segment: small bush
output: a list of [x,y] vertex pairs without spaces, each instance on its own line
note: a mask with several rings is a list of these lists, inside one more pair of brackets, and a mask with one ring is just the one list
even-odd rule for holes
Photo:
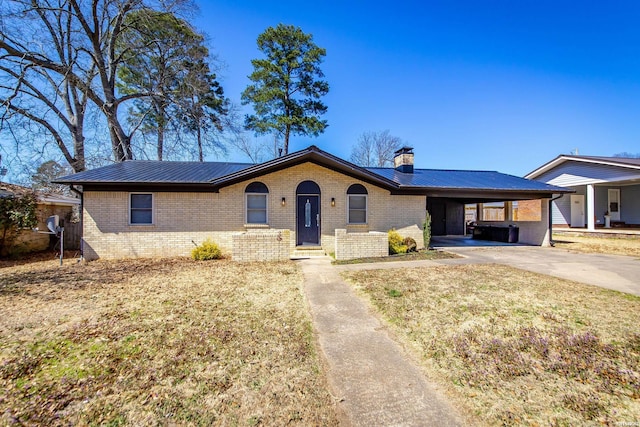
[[403,241],[403,246],[404,244],[407,248],[406,252],[408,253],[417,251],[417,245],[416,240],[411,237],[405,237]]
[[401,235],[393,229],[388,231],[389,248],[389,252],[391,255],[396,254],[403,254],[407,252],[407,246],[403,244],[403,239]]
[[427,210],[426,214],[425,221],[423,224],[423,234],[425,249],[428,249],[430,245],[431,237],[431,225],[432,219],[430,214]]
[[222,258],[222,253],[217,244],[215,244],[211,239],[207,239],[200,245],[193,249],[191,254],[193,259],[199,261],[219,259]]

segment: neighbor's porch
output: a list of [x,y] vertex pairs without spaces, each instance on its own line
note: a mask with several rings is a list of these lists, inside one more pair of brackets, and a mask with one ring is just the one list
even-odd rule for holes
[[620,228],[635,228],[640,229],[640,184],[635,184],[636,181],[618,181],[598,184],[589,184],[569,187],[576,192],[571,195],[567,195],[553,202],[552,213],[552,219],[555,227],[561,227],[585,230],[591,232]]

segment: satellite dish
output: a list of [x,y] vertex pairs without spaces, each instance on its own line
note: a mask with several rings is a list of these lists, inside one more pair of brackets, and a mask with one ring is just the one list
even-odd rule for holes
[[57,215],[53,215],[49,217],[48,217],[46,221],[47,227],[52,233],[56,234],[59,226],[59,216]]

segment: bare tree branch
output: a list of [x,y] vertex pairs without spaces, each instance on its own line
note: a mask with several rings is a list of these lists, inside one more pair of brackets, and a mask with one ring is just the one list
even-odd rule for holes
[[400,138],[390,134],[389,130],[375,132],[365,132],[360,135],[356,144],[352,149],[350,160],[356,164],[365,167],[387,167],[393,165],[394,152],[398,150],[403,144]]

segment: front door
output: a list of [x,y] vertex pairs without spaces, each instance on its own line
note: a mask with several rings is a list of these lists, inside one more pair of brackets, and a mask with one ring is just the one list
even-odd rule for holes
[[311,245],[316,246],[320,244],[320,195],[297,195],[297,246]]
[[620,215],[620,189],[608,189],[608,210],[610,217],[611,221],[620,221],[621,216]]
[[585,227],[585,214],[584,195],[571,195],[571,227]]

